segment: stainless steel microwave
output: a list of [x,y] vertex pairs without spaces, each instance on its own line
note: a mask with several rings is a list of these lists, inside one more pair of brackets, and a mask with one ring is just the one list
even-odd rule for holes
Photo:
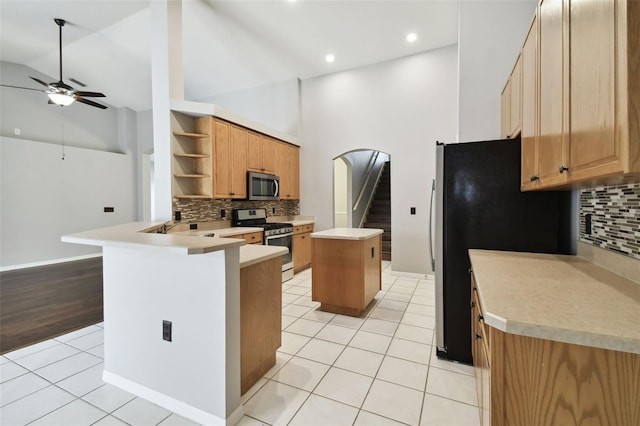
[[279,200],[279,177],[274,175],[259,173],[249,172],[247,180],[248,190],[247,192],[249,200]]

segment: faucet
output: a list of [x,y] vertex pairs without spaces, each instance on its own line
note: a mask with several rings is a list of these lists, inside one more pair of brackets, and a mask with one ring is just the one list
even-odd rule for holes
[[183,222],[172,223],[172,221],[169,221],[164,223],[158,228],[156,232],[160,234],[166,234],[172,229],[177,226],[181,224]]

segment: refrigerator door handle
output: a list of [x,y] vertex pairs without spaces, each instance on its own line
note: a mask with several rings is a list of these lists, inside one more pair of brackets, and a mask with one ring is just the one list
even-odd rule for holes
[[436,182],[433,178],[430,199],[429,224],[429,244],[431,263],[432,271],[435,271],[434,241],[433,236],[433,215],[435,206],[434,205],[434,199],[436,188]]

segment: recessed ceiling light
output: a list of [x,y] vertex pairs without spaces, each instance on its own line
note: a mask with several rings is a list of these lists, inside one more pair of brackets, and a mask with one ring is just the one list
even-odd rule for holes
[[325,56],[325,60],[329,63],[333,63],[335,60],[335,56],[332,54],[330,53]]
[[413,32],[409,33],[408,33],[406,37],[407,42],[409,42],[411,43],[416,41],[417,39],[417,34]]

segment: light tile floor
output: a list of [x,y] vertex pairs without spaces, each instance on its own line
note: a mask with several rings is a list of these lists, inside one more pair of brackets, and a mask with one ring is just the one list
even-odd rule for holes
[[[429,279],[416,279],[391,275],[390,262],[383,262],[383,289],[360,319],[318,311],[319,304],[311,301],[311,270],[304,271],[283,285],[282,345],[278,352],[276,365],[242,397],[245,415],[239,425],[371,426],[376,425],[479,425],[474,376],[472,367],[436,359],[434,346],[434,282]],[[136,425],[189,426],[195,423],[110,385],[102,382],[103,354],[103,324],[98,324],[0,356],[0,424],[4,426],[25,425]]]

